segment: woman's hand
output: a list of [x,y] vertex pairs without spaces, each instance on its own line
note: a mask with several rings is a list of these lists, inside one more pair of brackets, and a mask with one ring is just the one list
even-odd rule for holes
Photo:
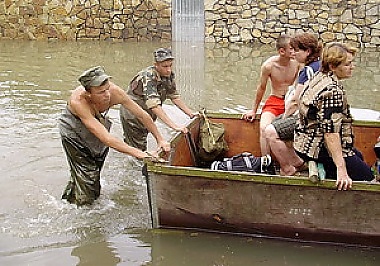
[[340,171],[338,168],[337,170],[337,175],[336,186],[338,190],[344,190],[351,189],[352,187],[352,180],[348,175],[346,171]]

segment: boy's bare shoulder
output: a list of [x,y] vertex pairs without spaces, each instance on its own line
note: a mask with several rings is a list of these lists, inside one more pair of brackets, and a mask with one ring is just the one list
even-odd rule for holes
[[272,64],[278,61],[279,60],[279,56],[275,55],[276,56],[272,56],[265,60],[263,64],[263,65]]
[[262,65],[262,69],[270,70],[277,62],[279,57],[277,56],[271,56],[273,57],[269,57],[267,60],[266,59]]

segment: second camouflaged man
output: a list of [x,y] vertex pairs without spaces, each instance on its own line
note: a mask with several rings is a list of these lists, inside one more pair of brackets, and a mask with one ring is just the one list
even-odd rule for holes
[[[151,116],[154,121],[158,118],[169,127],[177,131],[187,133],[187,128],[183,126],[178,125],[173,121],[169,117],[165,112],[162,107],[163,102],[168,98],[180,109],[192,119],[196,114],[181,100],[176,88],[175,76],[172,70],[174,58],[170,49],[164,48],[159,48],[154,53],[154,64],[140,71],[130,82],[127,94]],[[120,107],[120,116],[124,134],[124,141],[128,144],[144,151],[147,150],[147,137],[148,131],[142,123],[131,113],[125,107]]]

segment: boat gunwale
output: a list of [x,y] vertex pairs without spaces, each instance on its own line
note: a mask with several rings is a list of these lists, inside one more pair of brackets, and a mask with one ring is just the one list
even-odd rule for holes
[[[240,172],[228,171],[214,170],[203,168],[183,166],[172,166],[159,163],[147,162],[148,171],[157,174],[176,176],[198,177],[203,178],[217,180],[239,181],[257,183],[277,185],[300,186],[332,189],[336,190],[335,180],[324,180],[317,183],[312,182],[305,176],[291,176],[269,175],[260,173]],[[365,181],[354,181],[351,190],[360,191],[367,191],[380,192],[380,185],[378,184]]]

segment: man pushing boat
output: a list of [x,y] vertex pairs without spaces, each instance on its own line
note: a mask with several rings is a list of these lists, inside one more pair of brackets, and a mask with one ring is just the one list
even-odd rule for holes
[[158,130],[150,116],[143,110],[118,86],[111,81],[109,76],[101,66],[97,66],[86,70],[79,78],[80,86],[73,90],[69,99],[66,107],[59,119],[59,128],[63,147],[66,154],[70,170],[71,178],[62,196],[66,201],[79,205],[90,204],[100,196],[100,173],[110,146],[120,152],[142,159],[142,158],[151,157],[151,154],[130,146],[119,139],[110,134],[111,122],[106,115],[109,109],[115,105],[120,104],[126,108],[138,118],[148,131],[152,133],[156,140],[158,145],[158,149],[169,151],[170,147]]

